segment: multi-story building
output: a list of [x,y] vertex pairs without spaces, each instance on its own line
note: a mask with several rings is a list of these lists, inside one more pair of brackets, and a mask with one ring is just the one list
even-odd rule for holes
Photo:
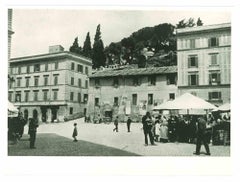
[[8,9],[8,59],[10,59],[11,49],[11,40],[12,34],[14,34],[13,30],[12,29],[12,9]]
[[31,56],[14,58],[10,60],[9,74],[14,78],[14,82],[11,82],[9,88],[9,101],[10,101],[20,108],[26,118],[34,117],[39,119],[39,121],[50,122],[57,120],[63,121],[65,116],[69,116],[78,113],[86,113],[86,105],[88,101],[88,92],[89,82],[88,75],[91,74],[92,68],[92,64],[91,60],[85,57],[77,55],[67,51],[64,51],[63,47],[58,45],[59,46],[49,46],[49,54],[44,54]]
[[154,106],[170,99],[174,99],[177,94],[177,66],[171,66],[169,67],[136,68],[114,69],[99,71],[94,74],[90,75],[89,101],[88,108],[88,114],[92,116],[100,115],[102,117],[115,117],[117,114],[120,118],[126,115],[130,115],[132,117],[143,115],[147,111],[152,110]]
[[215,25],[201,26],[189,28],[177,29],[177,43],[178,77],[178,87],[180,94],[187,92],[191,93],[208,101],[216,105],[220,105],[230,101],[230,85],[231,81],[230,77],[231,73],[231,24],[229,23]]

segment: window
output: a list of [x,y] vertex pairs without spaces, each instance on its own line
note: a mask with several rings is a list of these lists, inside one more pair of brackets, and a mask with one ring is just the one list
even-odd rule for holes
[[119,83],[119,82],[118,78],[114,78],[113,81],[113,85],[114,87],[118,87]]
[[56,63],[55,61],[55,66],[54,64],[55,70],[57,70],[59,66],[57,61]]
[[74,72],[75,68],[75,64],[73,63],[71,63],[71,70],[73,70]]
[[70,107],[69,110],[69,114],[72,115],[73,113],[73,107]]
[[189,56],[188,57],[188,68],[194,67],[198,67],[198,59],[197,55],[191,55]]
[[84,103],[87,103],[88,101],[88,94],[84,94]]
[[40,70],[40,64],[35,64],[34,67],[34,72],[39,72]]
[[15,99],[16,102],[21,102],[21,92],[16,92]]
[[220,73],[212,72],[214,73],[209,73],[209,84],[212,85],[217,85],[221,83],[220,77]]
[[96,78],[95,81],[95,87],[99,87],[100,85],[100,79]]
[[167,77],[167,85],[174,84],[176,84],[176,75],[174,74],[168,74]]
[[78,79],[78,86],[81,87],[82,86],[81,79]]
[[26,73],[30,73],[30,66],[28,64],[26,71]]
[[217,54],[212,54],[208,55],[210,56],[210,65],[218,65],[218,61],[217,57],[218,59],[218,54],[216,53]]
[[25,102],[28,102],[29,100],[29,91],[25,91]]
[[48,71],[48,63],[46,63],[45,66],[45,71]]
[[83,66],[78,64],[78,69],[77,67],[79,73],[80,71],[82,74],[83,70]]
[[119,104],[119,98],[118,97],[114,97],[114,106],[118,106]]
[[74,92],[70,92],[70,101],[73,101],[74,99]]
[[38,91],[34,91],[34,101],[38,101]]
[[153,103],[153,94],[148,94],[148,105],[152,105]]
[[44,76],[44,86],[47,86],[48,84],[48,75]]
[[53,90],[53,100],[57,100],[58,98],[58,90]]
[[170,100],[174,100],[175,98],[175,93],[169,93],[169,98]]
[[188,78],[189,84],[190,86],[194,86],[198,85],[198,74],[190,74],[189,76],[188,74]]
[[39,78],[40,77],[36,76],[34,78],[34,86],[38,86],[39,82]]
[[11,103],[12,99],[12,92],[9,92],[8,95],[8,99]]
[[85,74],[88,75],[89,71],[88,72],[88,67],[85,67]]
[[156,76],[149,76],[148,79],[148,85],[151,86],[156,85]]
[[26,87],[29,87],[29,79],[31,78],[27,77],[25,78],[26,80]]
[[219,41],[217,37],[211,37],[208,41],[209,48],[210,47],[214,47],[219,46]]
[[140,82],[138,77],[133,77],[133,85],[136,86],[140,85]]
[[137,105],[137,94],[132,94],[132,105]]
[[23,78],[17,78],[17,87],[21,87],[21,79]]
[[71,85],[74,85],[74,79],[75,78],[71,77]]
[[18,74],[21,74],[21,66],[19,66],[18,69]]
[[78,101],[80,104],[81,100],[81,93],[78,93]]
[[99,98],[95,98],[95,106],[99,106]]
[[57,85],[58,83],[58,75],[55,75],[54,78],[54,85]]
[[208,93],[209,95],[209,100],[212,101],[217,100],[221,100],[221,92],[210,92]]
[[195,39],[190,39],[190,49],[194,49],[195,47]]
[[46,101],[48,100],[48,90],[44,90],[43,93],[43,100]]
[[88,80],[85,80],[85,88],[88,88]]

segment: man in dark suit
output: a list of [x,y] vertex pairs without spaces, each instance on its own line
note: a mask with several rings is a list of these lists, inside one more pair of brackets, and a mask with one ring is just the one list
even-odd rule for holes
[[201,116],[198,118],[197,125],[197,134],[196,151],[193,153],[196,155],[200,155],[200,151],[202,143],[202,141],[205,147],[206,153],[206,155],[211,155],[210,152],[210,151],[207,140],[206,133],[206,118],[205,120],[203,116]]
[[130,131],[130,126],[132,121],[129,115],[127,122],[127,127],[129,133]]
[[29,128],[30,142],[30,147],[31,149],[35,149],[36,148],[35,145],[36,135],[38,124],[38,123],[37,119],[30,118],[29,120],[30,120],[29,124]]
[[143,116],[142,120],[143,128],[145,139],[145,146],[149,145],[148,144],[148,136],[149,134],[149,138],[152,145],[155,145],[154,141],[153,132],[152,134],[152,129],[153,125],[151,116],[149,112],[147,112],[145,116]]

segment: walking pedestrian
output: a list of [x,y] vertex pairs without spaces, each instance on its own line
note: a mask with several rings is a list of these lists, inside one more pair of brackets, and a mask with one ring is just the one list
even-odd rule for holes
[[155,145],[152,131],[152,127],[153,125],[151,116],[149,112],[148,111],[144,117],[143,115],[142,121],[144,134],[145,140],[145,146],[149,145],[148,144],[148,135],[150,140],[150,141],[152,145]]
[[77,127],[77,123],[74,123],[74,127],[72,136],[74,140],[72,141],[77,142],[78,141],[76,137],[77,137],[78,133]]
[[130,131],[130,126],[132,121],[129,115],[127,122],[127,127],[129,133]]
[[29,120],[30,120],[29,124],[29,128],[30,142],[30,147],[31,149],[35,149],[36,148],[35,145],[36,135],[38,124],[38,123],[37,119],[30,118]]
[[118,122],[118,117],[117,115],[114,121],[114,123],[115,129],[114,127],[113,132],[115,131],[118,132],[118,124],[119,120]]
[[202,143],[203,142],[206,152],[206,155],[211,155],[210,152],[210,151],[207,140],[206,133],[206,118],[205,120],[203,116],[202,116],[198,119],[197,126],[197,134],[196,151],[193,153],[196,155],[200,155],[200,151]]

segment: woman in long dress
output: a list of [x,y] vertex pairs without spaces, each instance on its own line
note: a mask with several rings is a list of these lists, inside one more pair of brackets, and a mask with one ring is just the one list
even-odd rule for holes
[[160,125],[160,142],[167,143],[168,141],[168,124],[167,120],[165,116],[163,116],[162,121]]

